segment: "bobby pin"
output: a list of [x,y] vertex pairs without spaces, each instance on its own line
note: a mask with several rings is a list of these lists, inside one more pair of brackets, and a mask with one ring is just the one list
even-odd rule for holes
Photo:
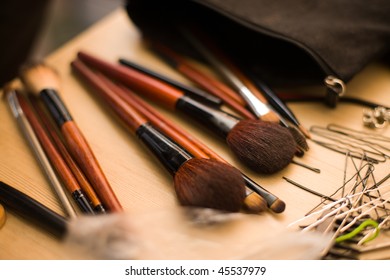
[[310,170],[317,173],[321,173],[321,170],[318,168],[312,167],[301,162],[299,162],[293,159],[291,162],[292,163],[300,166]]

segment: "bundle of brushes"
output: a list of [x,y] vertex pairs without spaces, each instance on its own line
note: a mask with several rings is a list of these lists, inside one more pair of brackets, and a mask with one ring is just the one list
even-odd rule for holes
[[[190,152],[194,157],[201,158],[214,159],[226,164],[227,162],[201,142],[181,128],[169,120],[127,88],[122,85],[115,84],[102,74],[91,70],[80,61],[75,61],[72,65],[75,71],[82,77],[98,88],[103,84],[110,89],[124,102],[131,106],[146,118],[156,127],[173,140]],[[246,192],[246,197],[244,201],[245,209],[251,212],[261,212],[268,206],[273,212],[280,213],[284,211],[285,207],[284,202],[268,191],[258,185],[244,174],[242,174],[247,187]]]
[[130,131],[134,133],[158,159],[173,177],[175,190],[176,195],[180,204],[186,206],[210,208],[232,212],[236,212],[240,210],[243,205],[245,197],[245,182],[239,171],[232,166],[217,160],[204,158],[196,158],[187,150],[160,131],[152,124],[130,104],[123,101],[108,83],[97,75],[79,60],[75,60],[72,64],[73,69],[94,88],[93,92],[99,95],[114,111]]
[[[237,213],[226,213],[214,212],[210,209],[174,208],[148,212],[144,210],[140,213],[130,216],[123,212],[94,216],[84,216],[77,219],[65,219],[41,203],[0,180],[0,202],[10,211],[45,230],[64,244],[63,249],[68,257],[74,259],[206,259],[318,259],[323,248],[328,242],[329,237],[309,232],[304,234],[292,231],[287,231],[285,227],[276,221],[269,215],[260,216]],[[263,234],[248,234],[248,232],[258,232]],[[267,223],[267,231],[264,231],[264,223]],[[263,223],[258,222],[257,218],[262,218]]]
[[100,71],[111,78],[119,82],[136,91],[137,94],[142,94],[171,110],[177,110],[189,116],[204,125],[212,131],[225,139],[229,148],[240,161],[255,171],[262,173],[269,174],[279,171],[288,165],[292,160],[296,151],[296,144],[293,137],[288,129],[276,123],[254,119],[242,119],[227,113],[219,108],[212,107],[197,101],[187,95],[183,91],[134,69],[110,63],[84,52],[78,52],[78,58],[88,65]]
[[[241,70],[246,67],[240,67],[224,54],[216,45],[211,42],[210,38],[205,39],[204,33],[201,40],[188,30],[182,32],[191,44],[206,60],[211,65],[211,70],[217,73],[229,86],[205,73],[197,67],[194,63],[184,56],[177,53],[160,42],[156,42],[152,40],[147,40],[148,47],[168,64],[187,78],[199,86],[222,99],[226,105],[239,114],[246,118],[257,118],[267,121],[277,123],[287,128],[292,135],[296,143],[296,155],[301,156],[309,149],[306,138],[310,138],[310,134],[306,129],[298,120],[291,110],[283,103],[267,84],[258,77],[250,75]],[[125,60],[121,60],[122,64],[132,67],[135,65]]]

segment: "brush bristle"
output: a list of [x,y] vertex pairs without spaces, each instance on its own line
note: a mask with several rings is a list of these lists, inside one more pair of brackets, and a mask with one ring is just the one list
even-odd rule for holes
[[193,158],[184,163],[175,174],[174,179],[175,190],[179,201],[181,205],[188,206],[211,208],[225,211],[234,212],[239,211],[243,203],[245,196],[245,183],[239,171],[235,168],[231,166],[212,159],[205,159]]
[[281,213],[285,210],[286,206],[286,205],[282,200],[278,199],[276,199],[272,204],[271,206],[270,204],[270,208],[273,212],[277,213]]
[[44,89],[52,89],[58,91],[60,87],[59,77],[56,71],[52,68],[42,63],[35,63],[37,64],[32,64],[24,66],[21,70],[20,76],[22,81],[30,92],[37,95]]
[[3,206],[0,203],[0,229],[2,228],[6,221],[6,214]]
[[235,155],[245,164],[253,170],[260,173],[271,174],[281,170],[291,162],[296,150],[296,144],[291,134],[288,129],[275,123],[256,120],[243,120],[236,124],[227,136],[227,144]]
[[260,196],[256,193],[252,192],[251,194],[247,195],[244,201],[244,210],[245,210],[251,213],[260,213],[266,211],[268,207],[267,206],[267,202]]
[[307,143],[306,138],[301,131],[296,128],[297,127],[289,126],[288,128],[295,141],[299,148],[300,148],[304,151],[308,151],[309,149],[309,147]]

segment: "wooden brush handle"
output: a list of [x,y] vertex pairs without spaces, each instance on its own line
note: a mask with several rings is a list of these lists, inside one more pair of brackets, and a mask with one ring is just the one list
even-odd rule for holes
[[115,80],[119,81],[133,89],[143,93],[149,98],[159,103],[164,105],[173,110],[175,107],[177,100],[185,94],[183,92],[167,84],[133,69],[123,66],[110,63],[84,52],[78,52],[78,58],[83,62],[107,75]]
[[169,60],[171,66],[190,80],[215,96],[221,99],[232,109],[244,117],[250,119],[255,119],[255,116],[248,110],[244,107],[246,103],[243,98],[221,82],[205,74],[190,63],[183,57],[164,46],[160,44],[154,43],[151,48]]
[[180,130],[175,124],[171,122],[160,114],[155,109],[140,98],[132,92],[127,88],[116,85],[109,80],[103,75],[99,73],[98,75],[100,79],[110,87],[121,98],[127,103],[137,110],[141,114],[151,123],[156,127],[160,129],[161,131],[187,150],[194,156],[200,158],[207,158],[207,154],[205,153],[195,145],[191,142],[192,136],[186,135],[189,137],[183,136],[183,130]]
[[120,119],[135,133],[139,127],[147,122],[147,120],[133,108],[127,104],[120,98],[117,95],[104,81],[97,76],[98,75],[80,60],[76,60],[71,63],[72,69],[88,83],[95,91],[100,97],[104,99],[117,114]]
[[69,121],[62,124],[61,131],[67,144],[67,146],[73,156],[88,178],[107,210],[115,212],[119,212],[122,211],[122,207],[117,198],[106,178],[92,151],[77,125],[73,121]]
[[54,143],[60,153],[79,184],[81,188],[85,193],[95,210],[99,212],[104,212],[104,209],[100,200],[85,176],[80,169],[69,153],[64,144],[60,138],[59,134],[56,129],[56,128],[50,120],[48,114],[45,113],[43,107],[35,100],[31,100],[34,107],[42,122]]

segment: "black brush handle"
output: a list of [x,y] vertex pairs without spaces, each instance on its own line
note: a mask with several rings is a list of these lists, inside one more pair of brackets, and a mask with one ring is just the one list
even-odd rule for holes
[[60,127],[67,121],[72,121],[72,117],[57,93],[56,90],[49,89],[45,89],[40,92],[40,94],[41,98],[46,105],[51,115],[55,121],[59,128]]
[[159,160],[168,171],[172,175],[174,175],[183,163],[192,158],[192,156],[185,150],[176,144],[157,130],[147,123],[142,125],[137,129],[136,134],[140,139],[148,148]]
[[7,208],[21,216],[27,220],[32,222],[44,228],[54,235],[59,238],[63,238],[67,232],[67,222],[64,217],[61,216],[34,199],[16,189],[1,181],[0,182],[0,202]]
[[123,59],[119,59],[119,63],[125,66],[132,68],[162,81],[183,91],[187,95],[196,100],[212,106],[218,107],[222,105],[222,100],[200,89],[188,86],[147,68],[128,60],[121,58]]
[[207,127],[215,133],[219,135],[225,139],[231,130],[240,120],[240,119],[221,110],[208,106],[186,96],[182,96],[176,103],[176,108],[181,111],[185,114],[191,116],[191,117]]

